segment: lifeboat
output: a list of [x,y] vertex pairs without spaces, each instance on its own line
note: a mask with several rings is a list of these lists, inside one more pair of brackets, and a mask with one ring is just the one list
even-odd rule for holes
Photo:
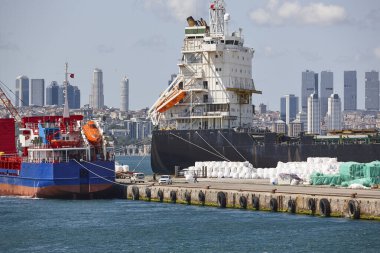
[[186,92],[183,90],[177,90],[170,94],[168,98],[164,101],[157,107],[157,111],[161,113],[162,113],[168,110],[175,105],[186,96]]
[[101,141],[101,134],[94,121],[88,121],[82,128],[84,133],[86,137],[90,143],[95,145],[100,143]]

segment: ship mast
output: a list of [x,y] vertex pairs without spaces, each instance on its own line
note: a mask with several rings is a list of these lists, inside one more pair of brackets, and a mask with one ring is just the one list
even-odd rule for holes
[[65,66],[65,76],[64,85],[65,89],[64,92],[65,100],[63,114],[63,118],[68,118],[70,117],[69,113],[68,98],[68,88],[67,90],[68,84],[68,64],[66,61]]
[[210,34],[213,36],[223,36],[224,34],[224,16],[226,11],[225,9],[225,5],[224,0],[215,0],[210,6],[209,12],[210,24]]

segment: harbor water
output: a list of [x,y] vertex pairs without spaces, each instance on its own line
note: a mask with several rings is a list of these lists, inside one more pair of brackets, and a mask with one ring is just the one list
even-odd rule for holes
[[[224,209],[176,204],[136,201],[122,199],[106,200],[60,200],[0,197],[0,253],[11,252],[328,252],[377,252],[380,247],[380,223],[373,221],[354,220],[339,218],[324,218],[305,215],[293,215],[286,213],[261,212],[233,209]],[[145,157],[136,171],[150,173],[150,157]],[[138,164],[143,157],[124,157],[118,161],[132,166]]]
[[174,204],[126,200],[53,200],[0,197],[0,253],[11,252],[329,252],[378,252],[379,246],[380,223],[376,222],[294,215],[283,213],[258,212]]

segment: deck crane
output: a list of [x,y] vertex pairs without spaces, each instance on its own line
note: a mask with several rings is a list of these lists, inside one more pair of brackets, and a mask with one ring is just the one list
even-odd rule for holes
[[[15,122],[20,123],[21,123],[21,117],[17,110],[12,103],[3,90],[0,85],[0,98],[1,102],[5,107],[12,117],[14,118]],[[4,87],[6,85],[4,83],[0,81],[2,85],[3,83]]]

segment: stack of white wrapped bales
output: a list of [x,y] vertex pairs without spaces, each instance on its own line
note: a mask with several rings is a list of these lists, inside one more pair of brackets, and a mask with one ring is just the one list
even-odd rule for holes
[[271,179],[272,183],[281,176],[279,175],[288,174],[296,175],[305,182],[309,182],[311,174],[318,172],[326,175],[339,174],[339,163],[336,158],[320,157],[313,158],[309,157],[306,162],[287,162],[289,163],[278,162],[277,167],[275,168],[254,168],[253,165],[246,161],[244,162],[209,161],[205,162],[196,162],[194,166],[189,167],[185,174],[186,177],[191,177],[196,174],[199,177],[206,176],[209,178],[223,178],[246,179]]

